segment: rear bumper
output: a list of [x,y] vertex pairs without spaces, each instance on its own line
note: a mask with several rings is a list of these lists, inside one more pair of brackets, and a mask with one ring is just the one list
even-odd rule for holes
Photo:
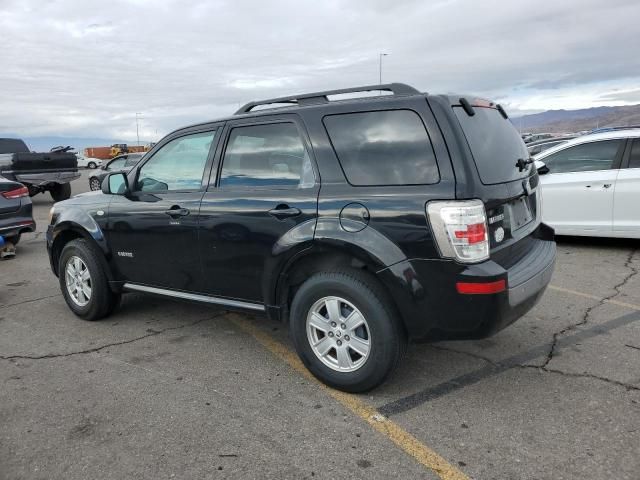
[[32,216],[32,206],[31,202],[28,198],[23,200],[22,204],[18,210],[10,213],[0,214],[0,236],[9,237],[28,232],[34,232],[36,229],[36,224]]
[[[527,252],[518,262],[506,268],[492,260],[472,265],[462,265],[452,261],[415,259],[392,266],[378,273],[390,288],[395,299],[410,337],[419,340],[467,339],[487,337],[508,326],[529,311],[540,299],[551,279],[555,264],[556,248],[550,228],[543,225],[538,233],[540,238],[534,238]],[[485,294],[460,294],[456,287],[456,283],[492,283],[502,281],[507,288],[497,293]]]

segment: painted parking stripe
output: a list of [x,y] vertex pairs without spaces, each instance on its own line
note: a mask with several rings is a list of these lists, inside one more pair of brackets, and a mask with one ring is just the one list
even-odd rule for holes
[[311,374],[293,351],[258,328],[251,322],[236,314],[229,314],[226,318],[242,330],[249,334],[268,350],[306,378],[322,388],[329,395],[350,411],[365,421],[374,429],[386,437],[421,464],[431,470],[443,480],[470,480],[465,474],[393,421],[385,417],[375,408],[364,402],[357,396],[330,388],[320,382]]

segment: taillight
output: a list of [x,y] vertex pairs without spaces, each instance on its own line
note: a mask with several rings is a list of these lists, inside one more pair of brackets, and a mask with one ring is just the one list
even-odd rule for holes
[[1,193],[4,198],[11,199],[15,199],[29,196],[29,192],[27,188],[23,186],[13,190],[2,192]]
[[464,263],[475,263],[489,259],[489,244],[487,228],[487,219],[484,204],[479,200],[469,200],[467,201],[435,201],[427,204],[427,214],[441,255],[446,258],[451,258]]

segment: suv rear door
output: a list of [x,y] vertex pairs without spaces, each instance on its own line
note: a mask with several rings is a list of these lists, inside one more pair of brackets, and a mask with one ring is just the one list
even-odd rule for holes
[[266,302],[265,287],[272,271],[277,271],[276,263],[283,261],[312,240],[317,216],[317,200],[319,183],[306,131],[297,115],[284,114],[240,119],[226,123],[216,171],[212,172],[210,184],[203,198],[200,211],[199,245],[207,294],[259,303]]

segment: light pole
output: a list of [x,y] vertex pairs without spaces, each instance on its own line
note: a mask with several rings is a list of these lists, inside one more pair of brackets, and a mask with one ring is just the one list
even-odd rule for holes
[[382,82],[382,59],[384,56],[388,56],[388,54],[386,53],[379,53],[379,83],[381,86]]
[[144,117],[141,117],[142,113],[138,112],[135,113],[136,119],[136,127],[137,143],[138,147],[140,145],[139,134],[139,119],[141,119]]

